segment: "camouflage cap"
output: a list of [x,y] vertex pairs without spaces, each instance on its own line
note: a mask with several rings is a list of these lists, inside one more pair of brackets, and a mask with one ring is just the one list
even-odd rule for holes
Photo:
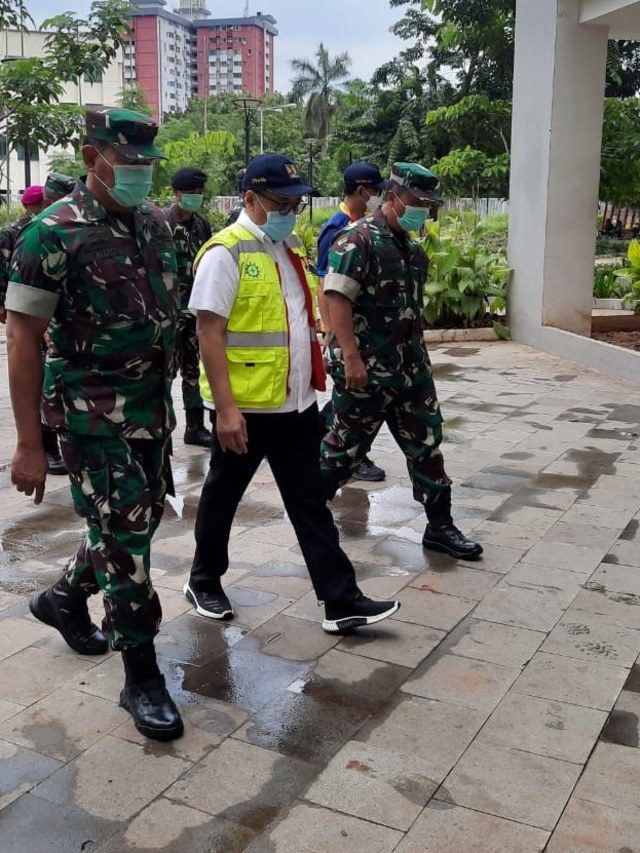
[[73,177],[57,172],[53,172],[48,175],[44,185],[44,195],[46,200],[55,201],[64,197],[72,192],[76,182]]
[[103,106],[94,106],[86,110],[86,131],[87,135],[109,144],[128,160],[143,160],[164,158],[164,154],[154,145],[154,140],[158,131],[158,126],[150,117],[124,108]]
[[437,190],[439,179],[435,174],[420,164],[408,162],[397,162],[392,165],[390,179],[397,185],[406,189],[421,200],[429,200],[437,204],[442,204],[442,196]]

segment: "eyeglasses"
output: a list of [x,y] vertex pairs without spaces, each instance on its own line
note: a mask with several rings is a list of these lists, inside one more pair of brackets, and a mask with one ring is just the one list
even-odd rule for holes
[[285,215],[291,213],[298,215],[303,212],[307,205],[307,199],[294,199],[296,200],[287,199],[283,196],[273,197],[264,193],[260,193],[261,196],[273,204],[277,205],[276,210],[279,214]]

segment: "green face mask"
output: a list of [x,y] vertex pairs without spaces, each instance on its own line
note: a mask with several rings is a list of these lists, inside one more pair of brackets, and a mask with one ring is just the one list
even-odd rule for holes
[[186,212],[196,212],[202,207],[203,201],[203,194],[193,193],[183,193],[179,202],[179,207]]
[[122,207],[134,207],[141,203],[149,194],[152,184],[153,166],[148,164],[142,165],[118,165],[110,163],[98,150],[99,156],[111,166],[114,176],[114,185],[110,188],[99,178],[100,182],[105,186],[110,196]]

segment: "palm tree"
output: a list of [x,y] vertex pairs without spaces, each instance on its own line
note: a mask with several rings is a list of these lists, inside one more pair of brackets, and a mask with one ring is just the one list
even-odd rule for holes
[[316,53],[317,63],[304,59],[293,59],[290,64],[295,76],[291,81],[293,85],[291,96],[294,101],[306,101],[305,121],[307,134],[322,140],[326,138],[330,132],[332,119],[337,107],[337,92],[349,83],[349,69],[352,60],[346,51],[331,58],[324,45],[320,43]]

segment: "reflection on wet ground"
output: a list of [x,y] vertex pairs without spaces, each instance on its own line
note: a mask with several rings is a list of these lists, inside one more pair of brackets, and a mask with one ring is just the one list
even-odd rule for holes
[[[289,815],[290,806],[351,739],[362,743],[410,702],[448,709],[455,737],[465,716],[479,713],[468,698],[513,670],[513,680],[536,654],[537,645],[519,651],[518,643],[545,639],[538,623],[528,621],[538,606],[554,608],[582,565],[570,565],[566,582],[554,578],[554,545],[578,549],[581,560],[589,548],[580,541],[615,504],[604,526],[619,524],[595,560],[622,572],[639,535],[640,511],[627,514],[610,483],[636,463],[640,418],[639,397],[624,385],[620,402],[590,405],[592,400],[616,396],[607,377],[596,395],[591,374],[565,372],[557,358],[530,367],[530,351],[514,349],[517,359],[482,346],[450,346],[434,350],[434,370],[443,407],[446,463],[454,478],[453,515],[458,526],[482,540],[487,552],[482,563],[465,564],[421,548],[426,513],[413,498],[405,464],[384,428],[371,454],[388,471],[385,483],[349,483],[331,504],[336,523],[363,589],[375,597],[403,596],[403,608],[393,621],[348,639],[323,634],[319,624],[322,617],[280,499],[266,468],[262,468],[239,509],[230,548],[230,567],[225,585],[238,615],[230,623],[198,618],[182,596],[182,585],[193,555],[192,528],[209,454],[175,443],[175,483],[186,501],[182,520],[167,510],[151,558],[167,618],[157,638],[158,655],[168,683],[196,739],[202,739],[216,769],[224,747],[262,750],[274,760],[251,793],[240,793],[195,828],[181,829],[166,849],[171,853],[189,849],[241,851]],[[25,596],[56,578],[83,531],[64,490],[52,493],[42,507],[0,504],[0,671],[3,663],[2,626],[16,621],[30,625]],[[632,671],[602,733],[602,741],[638,749],[640,667]],[[640,593],[586,581],[574,591],[593,596],[595,614],[618,605],[635,614]],[[206,769],[207,757],[185,758],[184,745],[144,743],[144,756],[189,764],[181,779],[187,785]],[[101,702],[117,700],[94,673],[109,672],[111,658],[89,662],[91,676],[72,686],[84,696],[96,688]],[[119,834],[97,853],[128,853],[139,847]],[[64,655],[63,646],[39,634],[33,644],[39,653]],[[250,762],[237,766],[229,761],[224,772],[256,782]],[[434,649],[416,662],[424,632],[435,633]],[[394,779],[394,791],[413,797],[412,779]],[[406,733],[407,742],[420,743],[431,723]],[[74,778],[67,781],[69,808],[78,813]],[[260,837],[258,851],[282,853],[268,837]],[[441,675],[450,660],[472,672]],[[187,796],[185,809],[205,815],[207,802],[193,805]],[[543,555],[529,565],[526,555],[538,545]],[[0,472],[0,499],[8,485],[7,472]],[[70,722],[58,736],[71,744]],[[489,610],[474,616],[475,601]],[[3,603],[4,592],[22,596]],[[26,742],[20,748],[37,750],[37,744]],[[49,733],[36,730],[38,744]],[[23,737],[36,737],[26,725]],[[11,733],[1,729],[0,744]],[[586,613],[574,622],[587,625]],[[491,370],[482,364],[489,352]],[[545,581],[536,582],[537,567]],[[129,817],[118,828],[124,834]]]

